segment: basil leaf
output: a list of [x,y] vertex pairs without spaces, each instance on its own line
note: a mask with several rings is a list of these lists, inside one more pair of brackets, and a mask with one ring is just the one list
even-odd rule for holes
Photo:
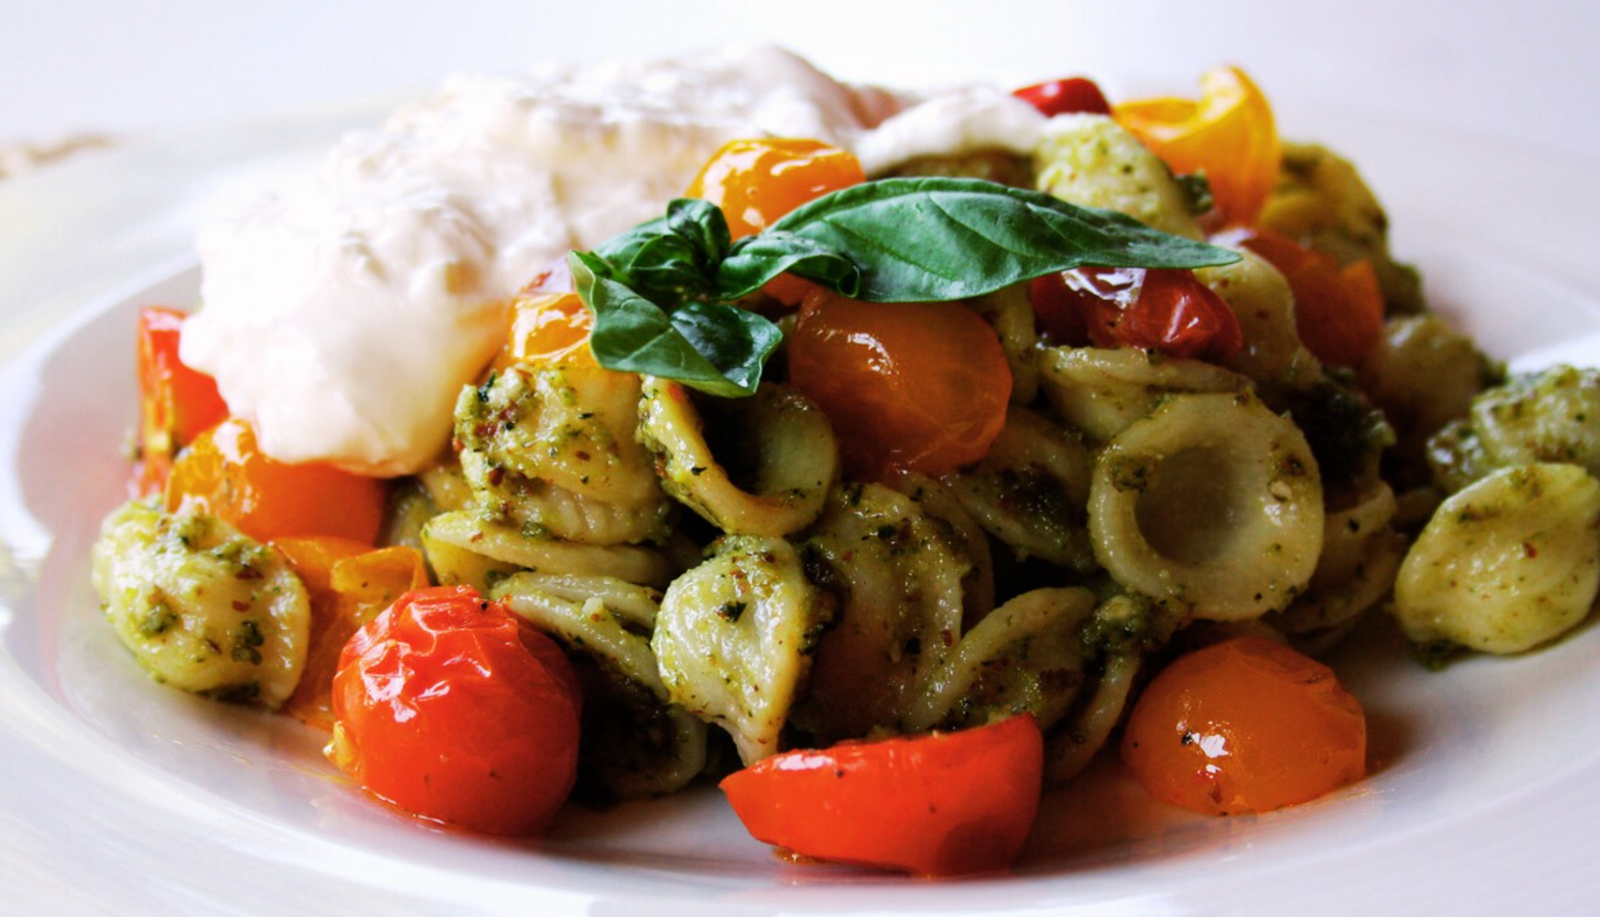
[[792,233],[772,229],[738,240],[717,269],[715,285],[724,299],[736,299],[751,294],[780,274],[791,272],[817,281],[847,296],[854,296],[861,286],[861,270],[849,257],[827,246]]
[[[1072,205],[1050,195],[975,179],[925,177],[880,179],[847,188],[806,203],[777,221],[767,232],[788,233],[836,252],[846,252],[860,270],[860,287],[851,295],[861,300],[883,302],[945,301],[975,297],[1049,273],[1086,266],[1170,268],[1191,268],[1231,263],[1240,257],[1232,251],[1152,229],[1121,213]],[[825,284],[835,274],[807,275],[804,268],[814,262],[798,262],[796,272]]]
[[711,285],[716,267],[725,257],[732,241],[721,209],[703,200],[678,199],[670,203],[666,217],[644,223],[607,241],[593,252],[606,266],[596,274],[620,282],[661,305],[672,307],[689,299],[706,296],[714,292]]
[[660,375],[715,395],[734,398],[755,393],[766,360],[781,341],[782,332],[768,320],[755,313],[729,305],[695,302],[669,312],[620,282],[605,275],[606,264],[592,253],[574,253],[569,260],[578,292],[591,309],[595,319],[589,345],[599,365],[615,370]]

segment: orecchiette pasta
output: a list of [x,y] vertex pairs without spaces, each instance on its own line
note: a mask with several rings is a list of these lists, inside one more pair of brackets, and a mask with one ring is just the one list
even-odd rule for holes
[[1188,605],[1200,619],[1225,620],[1250,619],[1287,606],[1307,585],[1322,548],[1324,510],[1316,463],[1300,430],[1249,394],[1175,395],[1108,443],[1095,460],[1089,504],[1089,526],[1096,558],[1120,584],[1153,597]]
[[839,598],[835,620],[818,644],[812,685],[804,703],[795,711],[796,724],[809,733],[826,738],[860,735],[880,724],[898,722],[922,683],[937,669],[963,632],[963,583],[972,565],[963,540],[946,522],[928,514],[924,507],[906,495],[877,484],[846,484],[831,494],[826,511],[803,546],[808,571]]
[[1147,415],[1168,393],[1241,392],[1251,387],[1249,378],[1206,362],[1165,358],[1132,348],[1111,349],[1058,347],[1043,350],[1040,355],[1041,389],[1059,416],[1096,443],[1109,440],[1135,421]]
[[1539,463],[1500,469],[1443,502],[1405,559],[1395,585],[1394,612],[1409,639],[1419,645],[1447,644],[1491,653],[1513,653],[1532,648],[1565,632],[1589,615],[1600,587],[1600,481],[1577,465]]
[[491,594],[540,629],[558,637],[571,654],[592,661],[598,676],[585,694],[589,720],[595,724],[586,730],[584,755],[610,791],[623,799],[665,794],[683,787],[704,769],[706,761],[706,730],[703,722],[671,703],[649,642],[661,596],[654,590],[609,577],[522,573],[510,576],[496,585]]
[[1195,274],[1231,307],[1241,329],[1244,347],[1226,365],[1255,381],[1268,397],[1282,390],[1301,388],[1315,381],[1321,374],[1320,364],[1300,340],[1296,325],[1293,293],[1286,279],[1272,264],[1252,251],[1240,249],[1240,260],[1228,265],[1198,269]]
[[1330,507],[1325,513],[1323,550],[1305,594],[1296,599],[1287,609],[1267,616],[1268,623],[1295,638],[1297,644],[1317,649],[1339,636],[1366,611],[1376,605],[1389,593],[1408,544],[1391,526],[1397,511],[1396,499],[1388,484],[1380,480],[1370,485],[1352,504],[1335,511]]
[[664,536],[669,503],[654,472],[650,456],[637,441],[639,377],[592,367],[559,365],[534,367],[511,365],[493,374],[482,386],[463,390],[456,409],[456,433],[462,469],[484,514],[515,527],[534,527],[563,540],[595,545],[618,545]]
[[436,516],[423,527],[422,540],[428,563],[442,583],[472,585],[484,590],[498,577],[521,571],[557,572],[598,576],[610,575],[629,582],[664,587],[675,570],[659,550],[633,545],[599,546],[568,542],[546,536],[535,536],[485,520],[474,511],[457,511]]
[[703,563],[674,580],[664,596],[651,643],[670,699],[699,717],[723,726],[731,735],[742,759],[748,764],[776,752],[793,703],[806,678],[819,633],[827,618],[829,606],[806,577],[796,548],[782,539],[753,536],[728,536],[717,542],[713,554]]
[[829,421],[810,401],[788,387],[767,385],[750,401],[724,403],[716,430],[726,448],[715,450],[707,438],[707,428],[687,388],[678,383],[651,377],[644,380],[641,437],[660,460],[664,487],[674,497],[729,534],[783,536],[803,528],[817,518],[838,469],[838,451]]
[[1195,219],[1193,203],[1187,192],[1178,184],[1168,166],[1108,116],[1081,114],[1050,119],[1035,157],[1038,174],[1038,187],[1064,200],[1081,205],[1121,211],[1153,227],[1197,239],[1203,235]]
[[1006,424],[983,460],[945,479],[950,490],[979,524],[1020,555],[1040,558],[1054,564],[1085,572],[1095,566],[1085,525],[1085,507],[1088,497],[1090,458],[1087,448],[1066,431],[1025,408],[1013,407],[1007,414]]
[[143,503],[131,502],[107,518],[92,553],[92,576],[110,622],[141,664],[158,680],[185,690],[258,703],[276,709],[294,692],[306,657],[310,615],[306,589],[277,553],[250,539],[217,518],[191,513],[168,514]]

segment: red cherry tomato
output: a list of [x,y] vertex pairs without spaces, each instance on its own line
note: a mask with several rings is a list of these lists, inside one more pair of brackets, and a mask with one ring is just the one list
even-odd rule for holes
[[1087,78],[1076,77],[1049,81],[1017,89],[1012,94],[1034,106],[1042,114],[1049,117],[1061,114],[1084,113],[1111,115],[1112,108],[1097,84]]
[[1308,801],[1362,778],[1366,771],[1366,725],[1360,703],[1341,685],[1330,668],[1275,642],[1253,636],[1224,641],[1178,658],[1152,680],[1130,714],[1121,748],[1122,759],[1153,797],[1197,812],[1220,815],[1267,811]]
[[352,474],[324,464],[286,464],[269,458],[260,451],[252,426],[239,418],[228,418],[200,435],[176,460],[166,487],[165,503],[168,510],[191,508],[218,516],[257,540],[266,541],[281,537],[324,535],[342,537],[372,545],[375,541],[385,512],[387,486],[383,480]]
[[524,624],[500,604],[486,601],[469,587],[438,587],[408,593],[359,631],[346,643],[333,684],[334,737],[328,754],[340,768],[376,796],[414,814],[480,832],[502,835],[531,834],[544,829],[571,792],[576,776],[580,712],[579,687],[570,664],[552,639]]
[[137,331],[137,362],[140,385],[140,459],[132,486],[138,496],[149,496],[162,492],[176,454],[205,430],[226,417],[228,408],[219,394],[214,379],[183,364],[178,356],[184,312],[166,307],[146,307],[139,311]]
[[821,407],[833,423],[847,471],[859,477],[879,477],[894,468],[939,475],[984,457],[1002,427],[1013,380],[996,333],[979,315],[961,303],[863,303],[819,288],[806,297],[788,343],[790,380]]
[[817,859],[896,869],[930,877],[996,870],[1013,863],[1024,845],[1037,812],[1041,789],[1044,744],[1033,716],[1026,714],[972,730],[869,742],[845,742],[824,750],[799,750],[769,757],[724,779],[720,784],[741,821],[754,838]]
[[1370,262],[1363,260],[1342,267],[1326,254],[1305,248],[1282,234],[1256,227],[1238,241],[1273,264],[1285,277],[1293,290],[1297,331],[1302,341],[1322,362],[1346,367],[1356,365],[1383,335],[1384,296]]
[[1127,268],[1084,268],[1045,276],[1030,283],[1029,294],[1041,332],[1047,340],[1074,346],[1090,343],[1098,347],[1133,347],[1155,350],[1172,357],[1226,361],[1242,348],[1242,331],[1230,306],[1186,270]]

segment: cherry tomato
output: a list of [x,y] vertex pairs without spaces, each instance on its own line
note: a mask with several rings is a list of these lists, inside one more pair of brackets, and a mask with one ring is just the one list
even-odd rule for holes
[[1003,425],[1013,379],[995,331],[975,312],[958,302],[902,304],[862,303],[819,288],[806,297],[788,344],[790,380],[821,407],[833,423],[847,471],[859,477],[879,477],[894,468],[939,475],[984,457]]
[[183,365],[178,355],[182,324],[187,316],[181,311],[164,307],[146,307],[139,311],[137,331],[137,362],[140,385],[140,459],[132,485],[137,496],[149,496],[162,492],[176,454],[202,432],[227,416],[227,407],[211,377]]
[[1362,708],[1328,667],[1264,637],[1234,638],[1179,657],[1152,680],[1130,714],[1121,748],[1122,758],[1152,796],[1197,812],[1220,815],[1266,811],[1305,802],[1362,778],[1366,771],[1366,727]]
[[1355,366],[1380,339],[1383,329],[1384,298],[1371,262],[1359,260],[1341,268],[1329,255],[1305,248],[1282,234],[1258,227],[1242,237],[1239,243],[1271,262],[1287,278],[1294,295],[1297,332],[1303,343],[1323,362],[1342,366]]
[[1196,100],[1165,98],[1115,105],[1114,117],[1178,173],[1202,173],[1208,178],[1215,203],[1225,224],[1246,225],[1254,223],[1276,183],[1282,150],[1271,108],[1264,95],[1243,71],[1232,66],[1209,70],[1201,76],[1202,99]]
[[353,474],[322,464],[285,464],[269,458],[259,450],[253,428],[243,419],[229,418],[199,436],[175,461],[164,499],[168,510],[191,508],[218,516],[260,542],[287,536],[329,535],[351,539],[369,545],[375,542],[385,511],[386,485],[382,480]]
[[967,731],[867,742],[846,742],[821,750],[798,750],[769,757],[724,779],[720,785],[741,821],[754,838],[817,859],[904,870],[915,874],[935,876],[991,871],[1013,863],[1027,839],[1040,802],[1044,744],[1034,717],[1025,714]]
[[304,723],[325,730],[332,730],[331,689],[342,651],[351,636],[404,593],[428,586],[426,569],[419,551],[402,545],[378,548],[343,538],[320,537],[275,539],[270,545],[285,558],[307,589],[310,601],[311,624],[306,663],[294,692],[282,709]]
[[[848,151],[811,139],[762,138],[730,141],[711,158],[689,186],[686,196],[708,200],[723,209],[733,239],[756,234],[799,206],[824,195],[865,181],[865,174],[857,158]],[[763,290],[786,305],[796,306],[815,285],[797,277],[786,275],[773,279]]]
[[505,835],[542,831],[565,801],[575,783],[581,706],[576,674],[555,641],[524,624],[500,604],[484,600],[470,587],[439,587],[407,593],[353,636],[345,647],[333,685],[334,734],[328,755],[340,768],[376,796],[413,814],[480,832]]
[[1242,331],[1230,306],[1186,270],[1126,268],[1084,268],[1036,278],[1030,285],[1029,293],[1041,334],[1049,341],[1075,346],[1088,343],[1098,347],[1134,347],[1157,351],[1173,357],[1224,362],[1242,348]]
[[1042,114],[1049,117],[1061,114],[1084,113],[1111,115],[1112,108],[1098,85],[1088,78],[1075,77],[1049,81],[1013,90],[1013,95],[1031,104]]
[[588,344],[594,317],[576,292],[536,292],[523,294],[513,299],[507,343],[500,362],[535,362],[555,364],[573,364],[591,367],[597,366]]

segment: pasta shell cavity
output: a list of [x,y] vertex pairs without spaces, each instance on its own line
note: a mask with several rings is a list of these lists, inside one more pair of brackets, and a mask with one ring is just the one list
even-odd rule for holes
[[751,536],[729,536],[717,541],[708,560],[677,578],[666,591],[651,642],[670,699],[703,720],[721,725],[731,736],[746,765],[776,752],[792,705],[806,679],[817,638],[830,608],[824,596],[806,579],[797,549],[782,539]]
[[[694,399],[680,383],[654,377],[644,377],[640,438],[656,456],[662,483],[668,493],[726,533],[780,537],[800,530],[819,518],[828,492],[838,475],[838,448],[831,426],[824,413],[800,393],[784,385],[764,384],[752,399]],[[715,448],[707,436],[708,428],[721,434]],[[716,412],[707,424],[700,411]]]
[[306,590],[280,555],[212,516],[190,513],[169,514],[135,501],[109,515],[92,550],[92,580],[115,632],[144,668],[159,681],[184,690],[231,700],[250,701],[275,710],[293,693],[303,670],[309,641],[310,609]]
[[1600,587],[1600,483],[1583,468],[1572,464],[1539,463],[1498,470],[1443,502],[1406,557],[1395,585],[1394,612],[1408,639],[1422,647],[1443,643],[1491,653],[1516,653],[1549,641],[1581,622],[1590,613]]
[[460,452],[461,467],[483,513],[510,526],[544,531],[561,539],[597,545],[623,544],[664,537],[670,505],[656,478],[651,457],[636,440],[639,377],[592,367],[518,364],[499,370],[480,387],[464,389],[456,405],[455,440]]
[[1307,586],[1323,546],[1324,500],[1316,462],[1300,430],[1248,393],[1175,395],[1106,445],[1095,460],[1088,509],[1090,531],[1096,558],[1120,585],[1156,599],[1189,606],[1197,618],[1219,621],[1247,620],[1285,607]]
[[520,573],[499,582],[491,594],[537,628],[557,638],[580,664],[578,670],[584,681],[584,723],[580,760],[584,769],[593,771],[609,793],[623,799],[661,795],[682,788],[704,769],[706,761],[706,725],[671,701],[649,642],[661,597],[660,592],[610,577]]
[[920,687],[943,663],[962,635],[964,604],[963,584],[974,565],[958,528],[926,511],[919,501],[882,485],[851,483],[840,487],[828,500],[827,509],[803,547],[807,572],[838,598],[839,614],[818,645],[811,690],[794,717],[798,727],[822,741],[861,736],[878,726],[897,726]]

